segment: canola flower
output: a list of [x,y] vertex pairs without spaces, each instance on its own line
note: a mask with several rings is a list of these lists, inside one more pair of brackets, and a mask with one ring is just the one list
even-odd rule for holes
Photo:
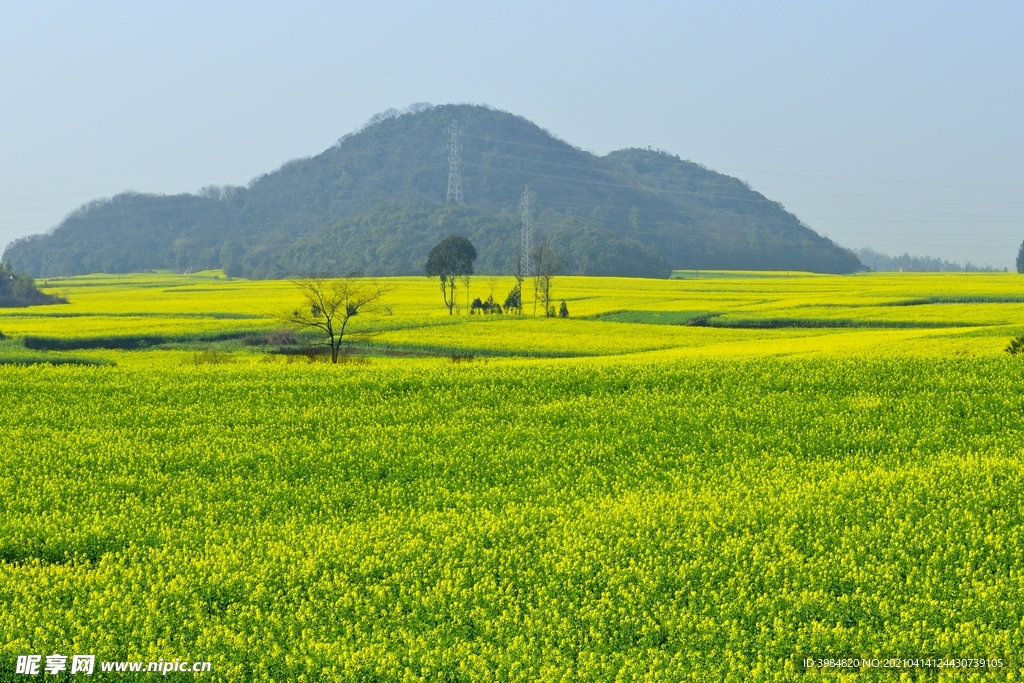
[[[1024,294],[1017,274],[963,273],[915,274],[866,274],[846,276],[720,273],[698,278],[682,272],[683,279],[655,280],[558,276],[554,289],[556,300],[567,300],[570,320],[553,320],[532,316],[530,281],[524,285],[526,316],[467,316],[469,296],[502,301],[514,282],[513,278],[474,277],[467,297],[463,289],[457,296],[462,315],[450,318],[433,281],[423,277],[385,278],[390,292],[377,315],[354,318],[355,329],[374,330],[371,349],[416,352],[538,356],[596,356],[674,351],[684,355],[727,356],[734,353],[742,357],[791,354],[790,340],[799,355],[998,355],[1009,339],[1024,334]],[[233,280],[214,272],[189,275],[171,274],[99,275],[42,281],[44,290],[68,297],[70,305],[0,310],[0,331],[12,338],[35,336],[59,339],[159,335],[173,341],[208,340],[268,331],[283,326],[282,320],[301,300],[292,282]]]
[[[373,318],[369,351],[461,353],[467,364],[441,357],[374,356],[369,364],[297,364],[238,346],[209,354],[218,364],[196,364],[195,342],[146,351],[31,351],[19,345],[24,334],[66,339],[157,333],[181,340],[274,329],[297,295],[290,283],[231,280],[209,273],[82,277],[42,283],[72,300],[69,305],[0,310],[0,355],[16,362],[78,358],[117,366],[0,365],[0,556],[0,679],[11,676],[19,654],[94,653],[101,659],[210,661],[217,681],[467,681],[892,680],[893,671],[806,673],[801,663],[814,656],[996,658],[999,670],[901,672],[911,678],[1017,680],[1024,635],[1023,363],[1002,352],[1008,338],[1023,333],[1018,276],[985,274],[731,275],[666,281],[560,277],[555,290],[573,312],[569,320],[461,315],[450,321],[432,280],[393,278],[387,311]],[[475,278],[470,293],[505,292],[512,279]],[[766,322],[761,328],[679,325],[705,314],[727,324]]]
[[347,367],[284,365],[0,368],[6,428],[0,447],[0,667],[24,652],[94,652],[110,659],[180,657],[213,662],[212,681],[628,680],[804,680],[800,659],[811,655],[1001,657],[1008,665],[994,680],[1012,678],[1024,640],[1024,470],[1020,465],[1024,416],[1019,409],[1024,367],[1014,359],[829,359],[732,361],[613,358],[455,364],[439,360]]

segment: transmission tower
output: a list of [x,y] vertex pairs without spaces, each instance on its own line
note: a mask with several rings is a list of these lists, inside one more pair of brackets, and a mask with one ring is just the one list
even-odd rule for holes
[[524,192],[521,197],[520,205],[522,221],[520,261],[520,273],[523,278],[527,278],[531,276],[532,271],[531,266],[532,244],[532,211],[533,195],[526,186]]
[[454,202],[458,204],[464,204],[463,197],[460,168],[461,164],[461,156],[460,129],[457,124],[453,122],[449,127],[450,140],[449,145],[449,174],[447,196],[446,202]]

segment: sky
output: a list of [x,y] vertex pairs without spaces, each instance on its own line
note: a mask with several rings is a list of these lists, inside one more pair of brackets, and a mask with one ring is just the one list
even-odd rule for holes
[[1024,230],[1024,2],[1012,2],[643,2],[331,2],[51,2],[0,1],[0,248],[17,237],[48,231],[81,204],[128,190],[158,193],[194,192],[207,185],[242,185],[291,159],[318,154],[378,112],[416,102],[485,104],[526,117],[575,146],[600,154],[626,147],[658,148],[743,180],[840,245],[1013,268]]

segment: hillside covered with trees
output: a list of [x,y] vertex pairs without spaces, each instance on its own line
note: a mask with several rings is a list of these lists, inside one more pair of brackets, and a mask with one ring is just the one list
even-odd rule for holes
[[[377,275],[421,274],[430,246],[449,233],[468,236],[479,250],[478,273],[512,273],[518,260],[521,197],[527,184],[533,194],[535,241],[546,239],[567,258],[566,273],[665,277],[672,268],[797,270],[842,273],[862,268],[856,255],[812,231],[782,207],[737,180],[663,152],[630,148],[599,157],[560,140],[522,117],[478,105],[421,106],[386,112],[318,156],[295,160],[243,187],[207,188],[195,195],[162,196],[127,193],[89,203],[71,214],[50,233],[20,239],[9,245],[2,258],[17,270],[40,276],[161,269],[192,270],[223,267],[229,275],[256,278],[283,277],[305,272],[344,273],[354,269]],[[461,129],[461,173],[464,204],[446,202],[449,168],[449,126],[455,121]]]

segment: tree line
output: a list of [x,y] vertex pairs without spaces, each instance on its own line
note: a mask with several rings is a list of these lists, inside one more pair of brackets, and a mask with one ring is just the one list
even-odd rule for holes
[[[424,270],[427,277],[438,278],[445,305],[452,316],[456,305],[456,289],[460,284],[466,290],[467,308],[470,313],[491,314],[513,313],[522,315],[523,309],[523,284],[528,276],[519,270],[515,273],[516,284],[506,297],[503,306],[493,300],[493,295],[485,302],[478,298],[472,302],[468,301],[470,281],[475,272],[474,263],[477,258],[477,249],[467,237],[450,234],[430,250]],[[538,304],[545,317],[569,317],[568,307],[564,299],[557,312],[553,304],[552,286],[555,276],[561,272],[566,264],[566,259],[546,242],[542,242],[534,248],[528,260],[534,292],[533,315],[537,314]]]
[[[344,342],[354,336],[350,324],[355,317],[377,311],[382,297],[391,290],[356,271],[339,279],[323,274],[302,276],[294,281],[300,292],[302,303],[282,319],[289,325],[315,333],[329,352],[332,363],[338,363]],[[438,279],[444,305],[451,316],[456,313],[459,288],[466,291],[466,307],[469,313],[486,315],[523,314],[523,287],[527,275],[517,271],[515,284],[501,304],[493,300],[493,294],[484,302],[479,297],[469,302],[471,277],[475,274],[474,263],[478,257],[477,249],[467,237],[450,234],[431,248],[424,268],[425,276]],[[529,261],[534,293],[533,315],[538,315],[538,306],[545,317],[569,318],[568,304],[563,299],[557,309],[554,305],[553,288],[555,278],[565,266],[566,260],[549,245],[543,242],[531,252]],[[359,337],[365,338],[371,333],[365,328],[358,332]]]

